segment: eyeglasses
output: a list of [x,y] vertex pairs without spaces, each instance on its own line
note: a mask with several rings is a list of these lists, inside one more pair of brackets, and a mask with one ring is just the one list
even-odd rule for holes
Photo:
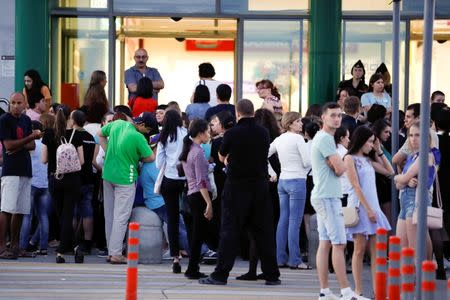
[[147,55],[143,55],[141,56],[135,55],[134,57],[138,59],[145,59],[149,57]]

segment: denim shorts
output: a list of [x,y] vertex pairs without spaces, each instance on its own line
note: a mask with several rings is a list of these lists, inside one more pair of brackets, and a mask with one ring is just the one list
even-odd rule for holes
[[341,199],[339,198],[327,198],[323,199],[311,199],[311,203],[317,214],[317,217],[319,240],[331,241],[330,242],[335,245],[347,243],[346,233],[344,223],[343,213]]
[[[405,187],[401,192],[400,199],[400,210],[398,218],[404,220],[406,220],[406,218],[411,218],[415,209],[416,205],[416,188]],[[430,197],[428,200],[428,207],[429,205],[430,207],[432,198]]]
[[75,213],[74,215],[79,218],[88,218],[93,217],[93,208],[92,203],[94,186],[92,185],[82,185],[81,188],[81,196],[75,208]]

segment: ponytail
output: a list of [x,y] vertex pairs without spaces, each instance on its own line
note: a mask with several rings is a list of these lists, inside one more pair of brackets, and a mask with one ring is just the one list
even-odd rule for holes
[[187,158],[188,155],[191,147],[193,143],[193,141],[189,135],[189,134],[185,136],[183,140],[183,146],[182,151],[179,157],[179,160],[182,161],[186,162]]
[[271,94],[276,97],[280,100],[281,100],[281,96],[276,86],[273,86],[271,89]]
[[58,108],[56,114],[54,126],[55,134],[55,138],[56,144],[60,144],[61,142],[61,138],[66,136],[66,132],[67,120],[68,120],[70,113],[70,109],[67,105],[61,104]]
[[183,140],[183,146],[182,151],[179,157],[179,160],[183,162],[183,161],[186,162],[191,147],[193,143],[192,139],[196,137],[200,134],[208,130],[208,124],[205,120],[201,119],[196,119],[191,122],[190,127],[188,133],[189,134],[185,136]]

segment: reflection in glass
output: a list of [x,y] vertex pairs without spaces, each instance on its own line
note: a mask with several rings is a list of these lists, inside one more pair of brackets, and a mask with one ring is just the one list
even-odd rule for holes
[[277,14],[297,14],[302,11],[306,11],[309,7],[308,0],[298,0],[294,1],[290,0],[221,0],[221,8],[222,12],[227,13],[252,13],[256,14],[260,13],[277,12]]
[[108,0],[53,0],[54,3],[57,7],[66,8],[107,8],[107,6]]
[[[345,74],[341,74],[347,79],[351,78],[351,69],[355,62],[361,60],[366,68],[365,81],[367,85],[371,76],[382,62],[384,62],[392,76],[392,22],[352,22],[346,21],[344,27],[346,31],[345,36],[345,56],[343,60],[345,63]],[[399,102],[401,108],[403,105],[404,94],[405,60],[404,54],[405,52],[405,23],[402,22],[400,28],[400,86],[399,84],[400,97]]]
[[300,75],[302,71],[300,67],[300,39],[301,21],[244,21],[244,38],[243,93],[243,97],[249,99],[254,103],[256,108],[260,108],[263,100],[259,98],[256,90],[255,83],[260,80],[264,79],[268,79],[273,82],[280,92],[284,110],[299,110],[300,88]]
[[165,84],[165,88],[161,90],[158,96],[158,103],[163,104],[172,101],[177,101],[183,111],[190,102],[191,97],[196,85],[199,81],[198,72],[198,64],[205,62],[209,62],[214,66],[216,74],[213,79],[227,84],[234,88],[234,41],[236,37],[237,21],[233,20],[184,18],[176,23],[167,18],[116,18],[116,26],[118,37],[116,43],[116,84],[115,89],[116,103],[127,104],[128,92],[124,83],[124,71],[135,64],[133,56],[137,48],[143,47],[148,51],[149,57],[147,66],[157,68]]
[[113,0],[114,6],[114,10],[120,11],[133,12],[141,12],[164,13],[214,13],[216,0],[192,0],[188,1],[182,0],[172,0],[168,1],[166,0]]
[[[53,25],[52,48],[52,86],[53,92],[57,95],[56,99],[62,102],[68,99],[61,99],[62,90],[74,87],[72,92],[76,94],[79,106],[83,105],[83,99],[89,84],[91,73],[96,70],[102,70],[108,73],[108,19],[104,18],[58,18]],[[75,86],[78,91],[75,90]]]
[[[450,20],[436,20],[433,27],[434,39],[432,47],[432,56],[431,91],[440,90],[447,95],[450,95],[450,86],[449,88],[450,76],[448,70],[450,70],[450,60],[448,59],[450,51]],[[416,21],[411,21],[410,61],[410,103],[420,102],[422,90],[422,70],[423,48],[423,37],[424,23],[421,19]]]

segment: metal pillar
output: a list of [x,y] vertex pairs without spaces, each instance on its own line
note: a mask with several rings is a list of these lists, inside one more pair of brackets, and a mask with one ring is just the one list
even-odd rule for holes
[[[393,56],[392,73],[393,73],[392,80],[392,122],[391,126],[392,130],[391,145],[391,153],[397,153],[399,146],[399,89],[400,81],[399,77],[400,59],[400,0],[394,0],[393,5],[393,51],[392,58]],[[393,232],[396,232],[396,224],[398,213],[398,194],[394,183],[392,180],[391,189],[391,221]],[[395,165],[393,170],[396,170]]]
[[417,236],[416,278],[416,290],[417,300],[422,300],[421,290],[422,278],[422,263],[425,259],[426,251],[426,235],[427,227],[426,216],[429,194],[427,187],[428,175],[429,132],[430,116],[430,94],[432,58],[433,27],[435,12],[435,0],[424,0],[424,20],[423,63],[422,86],[422,92],[420,120],[421,128],[420,127],[421,141],[420,147],[419,182],[417,189],[418,203],[417,211],[418,215]]

